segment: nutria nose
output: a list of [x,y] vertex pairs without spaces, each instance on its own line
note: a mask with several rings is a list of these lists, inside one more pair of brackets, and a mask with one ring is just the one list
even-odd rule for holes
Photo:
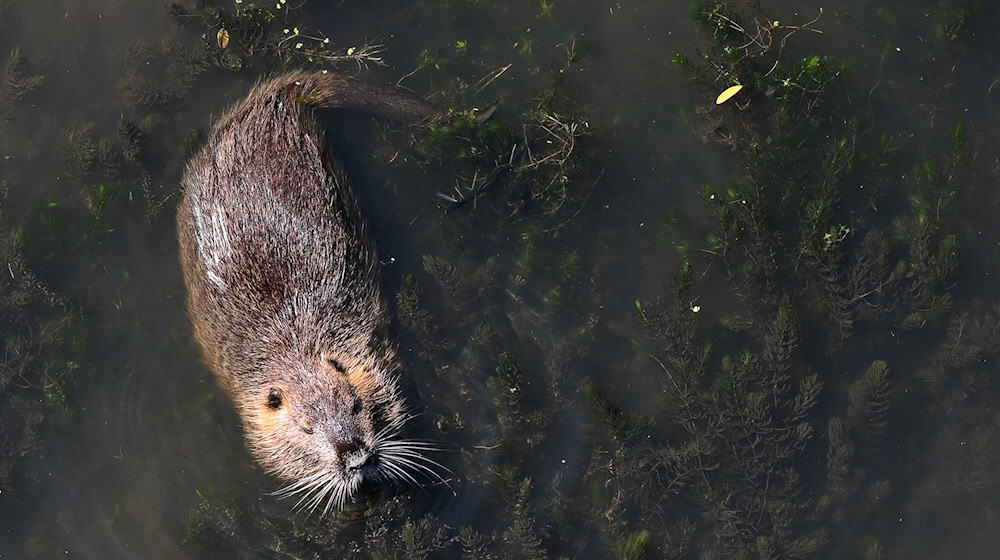
[[335,447],[341,459],[348,470],[356,470],[360,469],[372,461],[373,456],[368,450],[363,447],[363,443],[356,439],[349,442],[336,442]]
[[358,440],[352,440],[350,441],[343,441],[335,443],[335,448],[339,456],[344,456],[353,453],[359,450],[360,446]]

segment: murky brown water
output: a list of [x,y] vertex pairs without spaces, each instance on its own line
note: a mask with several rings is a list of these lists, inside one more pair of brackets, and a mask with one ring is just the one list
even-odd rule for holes
[[[702,342],[713,342],[712,369],[722,370],[721,356],[760,350],[761,341],[724,326],[741,302],[722,265],[702,251],[677,252],[675,244],[702,247],[714,223],[702,186],[724,190],[747,173],[745,146],[705,142],[718,88],[706,87],[671,63],[671,52],[709,52],[712,30],[694,24],[684,1],[631,2],[436,0],[373,3],[301,1],[265,5],[281,25],[330,38],[339,52],[371,42],[385,45],[384,67],[339,67],[366,80],[401,84],[444,105],[460,80],[469,85],[510,63],[511,67],[470,101],[484,108],[501,101],[496,118],[519,128],[522,113],[551,91],[559,91],[588,130],[581,172],[568,178],[575,205],[550,219],[519,207],[517,195],[499,188],[456,210],[435,195],[471,178],[418,152],[422,132],[401,130],[363,115],[323,115],[331,146],[351,175],[383,261],[383,288],[396,314],[410,274],[420,286],[420,306],[432,312],[433,337],[394,322],[420,435],[445,442],[450,485],[411,490],[353,517],[305,518],[267,494],[280,484],[260,472],[244,447],[238,419],[202,362],[185,313],[173,225],[177,188],[187,154],[219,114],[261,76],[309,63],[293,52],[287,63],[263,49],[236,62],[220,54],[197,67],[188,56],[216,40],[217,24],[204,10],[245,8],[252,3],[181,1],[173,17],[165,3],[112,0],[0,0],[0,57],[21,49],[26,75],[44,75],[44,82],[15,103],[8,97],[0,111],[0,179],[9,191],[2,232],[17,231],[23,241],[24,269],[8,253],[11,294],[31,270],[60,303],[33,292],[26,306],[3,307],[7,372],[21,352],[13,339],[37,340],[38,357],[0,390],[0,447],[13,467],[0,480],[0,558],[461,558],[560,557],[670,558],[775,557],[753,531],[778,533],[761,519],[781,515],[738,501],[750,483],[735,479],[706,499],[664,492],[671,471],[660,452],[685,446],[666,379],[642,330],[643,305],[671,294],[676,272],[689,260],[697,264],[690,307]],[[887,230],[905,212],[923,161],[947,162],[955,123],[966,123],[969,160],[944,226],[961,245],[960,266],[947,287],[952,306],[925,328],[904,331],[895,323],[862,322],[843,349],[825,355],[825,324],[803,322],[792,379],[816,372],[825,387],[809,418],[812,440],[787,463],[802,480],[787,540],[812,538],[823,525],[828,543],[803,557],[993,558],[997,552],[996,499],[1000,494],[996,351],[982,344],[967,363],[943,352],[970,313],[969,331],[988,331],[976,313],[997,303],[997,144],[997,7],[961,1],[886,2],[854,0],[825,8],[814,28],[790,36],[781,55],[793,61],[815,54],[850,65],[844,90],[860,130],[896,134],[898,150],[879,208],[864,215]],[[875,358],[888,361],[892,386],[888,430],[875,447],[858,442],[850,475],[859,489],[830,513],[828,421],[849,407],[849,388]],[[519,363],[524,399],[510,416],[489,379],[503,379],[503,352]],[[737,536],[722,535],[708,519],[712,502],[756,513]],[[622,410],[634,439],[615,439],[588,382]],[[821,13],[814,1],[790,9],[774,3],[764,9],[784,25],[802,25]],[[143,137],[141,156],[124,159],[120,118],[136,123]],[[813,309],[807,287],[790,282],[785,290],[803,316]],[[802,144],[799,158],[819,164],[828,156],[822,145]],[[944,361],[951,377],[935,386],[921,373]],[[693,540],[681,547],[681,520],[691,520]],[[698,388],[707,394],[727,383],[724,374]],[[637,553],[626,550],[643,530],[651,531]],[[739,556],[724,545],[756,541]],[[907,252],[893,236],[893,259]],[[664,494],[654,508],[642,493]],[[772,320],[772,308],[748,332]],[[860,210],[844,223],[861,224]]]

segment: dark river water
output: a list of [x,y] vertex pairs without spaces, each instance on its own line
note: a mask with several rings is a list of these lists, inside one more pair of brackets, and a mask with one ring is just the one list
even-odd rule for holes
[[[1000,5],[975,0],[749,2],[514,0],[321,1],[317,0],[0,0],[0,278],[0,559],[417,558],[996,558],[1000,553],[1000,301],[995,279],[1000,261],[1000,127]],[[440,442],[438,478],[427,476],[324,517],[293,511],[294,502],[270,495],[283,484],[260,469],[246,447],[239,418],[202,360],[185,307],[174,222],[183,168],[219,116],[261,78],[295,68],[324,69],[407,90],[430,101],[442,114],[428,126],[409,128],[355,113],[323,112],[330,150],[347,170],[378,250],[393,339],[398,343],[413,436]],[[723,104],[715,98],[734,83],[745,87]]]

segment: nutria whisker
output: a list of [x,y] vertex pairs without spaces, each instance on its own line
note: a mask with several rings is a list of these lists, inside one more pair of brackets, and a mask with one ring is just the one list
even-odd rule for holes
[[329,510],[330,504],[336,501],[338,508],[342,508],[348,496],[354,494],[354,486],[347,483],[332,477],[311,499],[296,510],[300,512],[307,509],[310,516],[324,500],[327,500],[327,505],[323,512],[324,516]]
[[[398,450],[392,450],[382,455],[383,460],[394,465],[405,473],[405,467],[409,467],[413,472],[426,475],[433,483],[435,478],[446,486],[454,493],[454,489],[450,485],[438,472],[426,465],[416,461],[416,459],[420,459],[445,470],[450,473],[451,471],[442,465],[420,454],[415,453],[411,454],[402,452]],[[409,477],[416,484],[418,483],[411,477]]]
[[300,511],[306,507],[315,497],[324,495],[336,481],[327,475],[310,486],[307,492],[305,492],[292,508],[293,511]]
[[321,472],[311,475],[291,484],[285,486],[268,494],[272,496],[275,496],[279,499],[285,499],[294,495],[312,488],[314,481],[322,478],[328,474]]
[[450,473],[452,472],[448,468],[418,452],[407,449],[393,449],[384,454],[395,457],[396,456],[408,457],[420,460],[424,462],[438,467]]
[[450,485],[448,481],[435,471],[426,466],[404,458],[396,457],[395,460],[400,468],[409,467],[414,473],[425,477],[430,484],[415,484],[422,489],[429,485],[437,485],[439,482],[447,487],[455,494],[454,490]]
[[401,480],[404,479],[410,481],[415,487],[421,487],[418,481],[392,459],[388,457],[383,457],[381,464],[385,468],[390,470],[396,474]]
[[305,509],[305,505],[310,498],[313,494],[313,492],[321,492],[323,488],[312,487],[309,492],[303,495],[290,509],[293,514],[297,514]]
[[[439,482],[447,487],[451,491],[453,495],[457,495],[453,488],[448,484],[450,479],[446,479],[436,471],[429,467],[407,458],[401,457],[396,457],[395,460],[399,462],[401,466],[408,466],[418,473],[423,473],[434,486]],[[449,472],[451,471],[437,463],[433,464]]]
[[425,465],[416,461],[421,460],[430,465],[435,466],[451,474],[451,470],[437,462],[419,453],[399,450],[394,450],[384,455],[398,461],[403,462],[417,466],[423,469],[430,469]]
[[[330,510],[335,502],[338,509],[342,509],[346,501],[346,485],[342,484],[335,489],[335,491],[329,493],[329,497],[321,515],[325,516]],[[313,509],[309,512],[312,513]]]
[[[392,420],[378,432],[373,437],[373,441],[377,444],[385,439],[391,438],[395,436],[405,423],[422,415],[422,413],[413,413],[406,416],[400,416]],[[397,430],[388,435],[388,432],[391,430]]]
[[392,440],[381,443],[380,442],[379,449],[386,448],[390,449],[395,448],[418,449],[428,451],[447,451],[447,449],[433,441],[427,440],[417,440],[411,439],[409,440]]
[[[341,483],[336,487],[334,491],[330,493],[325,507],[322,514],[324,517],[330,510],[335,503],[337,509],[343,509],[345,506],[348,499],[354,495],[357,489],[357,484],[356,482],[349,485]],[[315,509],[315,505],[311,512]]]
[[379,474],[384,477],[386,481],[390,482],[398,486],[402,485],[404,481],[398,473],[393,471],[394,465],[386,465],[383,461],[379,466]]

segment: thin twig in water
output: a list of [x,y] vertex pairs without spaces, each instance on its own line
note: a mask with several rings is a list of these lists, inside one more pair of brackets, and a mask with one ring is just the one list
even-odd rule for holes
[[402,82],[409,77],[415,74],[422,69],[428,64],[426,59],[420,62],[414,69],[401,77],[396,83],[396,87],[402,87]]
[[513,65],[510,63],[494,71],[482,78],[475,84],[473,86],[476,90],[477,94],[484,90],[487,86],[504,73]]

